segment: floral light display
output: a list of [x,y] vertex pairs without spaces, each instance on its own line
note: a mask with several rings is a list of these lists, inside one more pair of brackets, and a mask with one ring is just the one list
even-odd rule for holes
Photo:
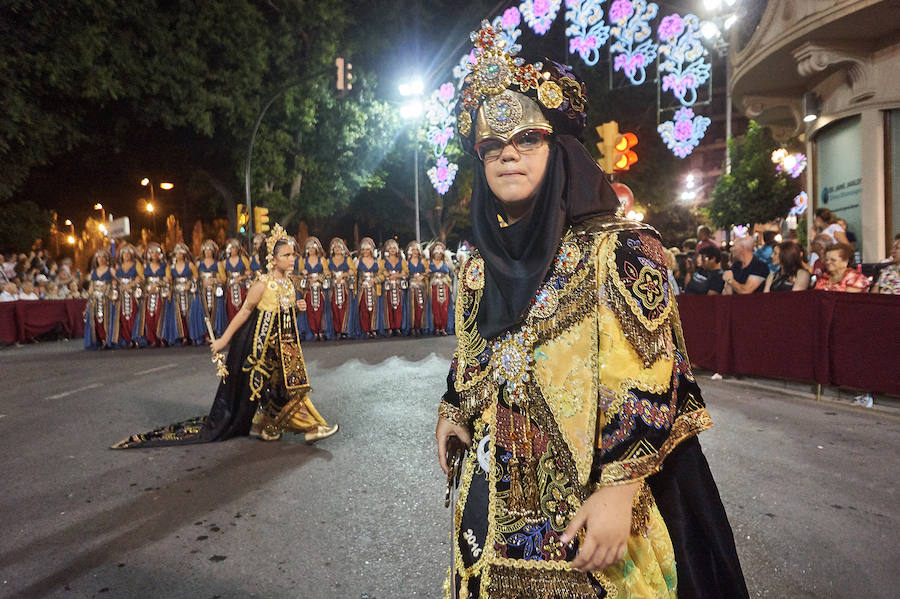
[[663,92],[670,92],[678,99],[682,106],[691,106],[697,101],[697,88],[710,79],[711,64],[705,60],[707,52],[701,41],[700,32],[700,19],[691,13],[682,18],[679,14],[671,14],[662,19],[657,31],[660,42],[659,51],[660,60],[659,69],[661,77],[661,88]]
[[703,137],[711,121],[708,117],[695,115],[692,109],[683,106],[675,114],[673,120],[661,123],[658,127],[658,131],[669,149],[678,157],[684,158],[693,151]]
[[794,205],[789,212],[789,215],[799,216],[805,213],[808,209],[808,195],[805,191],[801,191],[794,199]]
[[805,169],[808,163],[807,158],[803,153],[789,153],[785,148],[780,148],[772,153],[772,162],[776,164],[776,171],[785,173],[792,178],[796,178],[800,176]]
[[733,226],[732,231],[732,237],[735,239],[746,236],[749,233],[750,227],[749,223],[745,225],[737,225]]
[[565,32],[569,40],[569,54],[578,54],[585,63],[590,66],[596,65],[600,57],[600,48],[607,43],[610,33],[610,27],[605,24],[603,17],[602,5],[605,0],[566,0],[566,8],[565,19],[570,23]]
[[561,5],[561,0],[525,0],[520,4],[519,9],[526,22],[532,30],[539,35],[544,35],[550,28],[557,15]]
[[651,37],[652,31],[650,23],[657,15],[658,5],[641,0],[614,0],[609,9],[609,17],[612,24],[610,31],[616,41],[610,47],[614,72],[622,71],[632,84],[640,86],[646,79],[646,68],[656,59],[658,46]]
[[[711,122],[710,118],[694,113],[699,88],[710,80],[711,64],[702,41],[700,18],[693,14],[669,14],[657,20],[660,6],[647,0],[565,0],[565,35],[568,41],[568,54],[579,56],[588,67],[600,63],[601,51],[608,43],[612,71],[623,75],[632,85],[641,85],[648,80],[648,70],[659,57],[658,77],[651,77],[659,86],[660,95],[670,93],[677,101],[669,110],[677,109],[671,119],[658,124],[658,131],[668,148],[679,158],[687,157],[702,140]],[[448,145],[453,143],[453,113],[456,103],[447,90],[458,90],[477,61],[474,49],[462,56],[452,70],[455,85],[447,82],[433,95],[426,108],[427,139],[432,147],[433,165],[426,172],[440,194],[447,193],[454,180],[459,167],[445,156]],[[523,22],[539,36],[547,35],[558,16],[564,0],[526,0],[507,8],[490,23],[500,34],[505,48],[514,54],[521,49],[519,41]],[[776,162],[776,169],[796,179],[805,169],[808,159],[802,154],[785,153]],[[609,18],[604,21],[604,4]],[[652,36],[655,22],[656,37]]]
[[426,139],[432,146],[432,156],[435,161],[434,165],[425,172],[435,189],[442,195],[448,191],[454,180],[458,170],[458,165],[450,162],[444,154],[454,134],[455,85],[450,82],[445,82],[439,89],[432,93],[426,104],[425,116],[426,128]]

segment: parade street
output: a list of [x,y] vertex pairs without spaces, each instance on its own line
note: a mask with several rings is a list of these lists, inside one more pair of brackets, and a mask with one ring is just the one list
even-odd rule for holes
[[[336,436],[309,447],[298,437],[267,443],[249,438],[189,447],[112,451],[107,447],[130,434],[207,412],[216,387],[215,370],[205,348],[102,352],[83,352],[80,340],[4,349],[0,354],[3,394],[0,404],[0,450],[3,456],[3,490],[0,505],[0,596],[12,598],[64,597],[135,598],[440,598],[449,560],[450,511],[444,508],[444,479],[435,457],[434,426],[454,337],[304,345],[317,409],[342,428]],[[888,408],[862,409],[754,388],[740,381],[711,381],[707,373],[699,379],[716,426],[700,436],[729,515],[751,596],[778,598],[894,597],[900,582],[896,561],[900,511],[892,473],[900,471],[900,419]]]

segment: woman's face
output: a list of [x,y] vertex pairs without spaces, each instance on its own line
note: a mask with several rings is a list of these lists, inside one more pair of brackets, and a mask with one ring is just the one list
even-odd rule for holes
[[214,258],[213,251],[211,248],[203,249],[203,253],[204,259],[212,259]]
[[275,254],[274,259],[275,268],[286,273],[292,270],[296,258],[296,254],[292,245],[290,244],[284,244],[278,248]]
[[389,245],[388,252],[389,256],[394,257],[396,257],[398,253],[398,248],[395,246],[391,245],[390,247]]
[[175,253],[175,257],[177,261],[185,261],[186,259],[186,255],[183,251],[179,251]]
[[122,261],[125,262],[131,262],[133,259],[133,253],[130,249],[126,249],[122,251]]
[[780,249],[777,245],[773,250],[772,259],[773,264],[777,265],[781,265],[780,258]]
[[484,163],[485,173],[489,187],[498,199],[503,203],[507,210],[518,211],[526,211],[544,177],[549,156],[549,145],[546,141],[533,151],[522,154],[511,144],[504,145],[499,156]]
[[343,249],[341,246],[335,245],[332,251],[332,255],[335,256],[343,257],[344,253]]
[[816,216],[814,220],[815,226],[818,230],[823,230],[827,226],[825,222],[821,217],[817,216]]
[[444,256],[445,248],[441,245],[437,245],[434,249],[432,254],[432,258],[439,261],[443,260]]
[[108,260],[106,255],[104,254],[99,254],[97,257],[97,262],[98,266],[108,266]]
[[418,260],[419,258],[420,253],[418,249],[416,248],[411,248],[409,251],[409,255],[410,259],[414,259]]
[[900,263],[900,240],[896,240],[892,247],[892,256],[895,263]]
[[318,257],[318,251],[315,245],[309,245],[307,249],[307,255],[311,257]]
[[830,251],[826,253],[825,262],[827,270],[832,277],[838,277],[842,276],[848,266],[848,260],[844,259],[840,251],[834,250],[836,251]]
[[373,251],[370,247],[366,246],[364,246],[361,250],[361,255],[364,257],[372,257],[373,255]]

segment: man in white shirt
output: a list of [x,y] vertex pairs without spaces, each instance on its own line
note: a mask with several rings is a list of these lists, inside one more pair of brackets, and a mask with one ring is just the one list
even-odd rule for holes
[[18,299],[18,289],[15,283],[11,282],[7,282],[2,285],[2,292],[0,292],[0,302],[15,301]]

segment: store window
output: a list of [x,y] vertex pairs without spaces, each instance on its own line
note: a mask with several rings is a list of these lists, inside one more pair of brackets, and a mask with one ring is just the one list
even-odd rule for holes
[[817,208],[827,208],[838,218],[844,218],[847,222],[849,232],[855,235],[857,252],[861,254],[866,240],[862,237],[862,145],[860,116],[854,116],[836,122],[819,133],[816,137],[816,151],[817,161],[816,178]]

